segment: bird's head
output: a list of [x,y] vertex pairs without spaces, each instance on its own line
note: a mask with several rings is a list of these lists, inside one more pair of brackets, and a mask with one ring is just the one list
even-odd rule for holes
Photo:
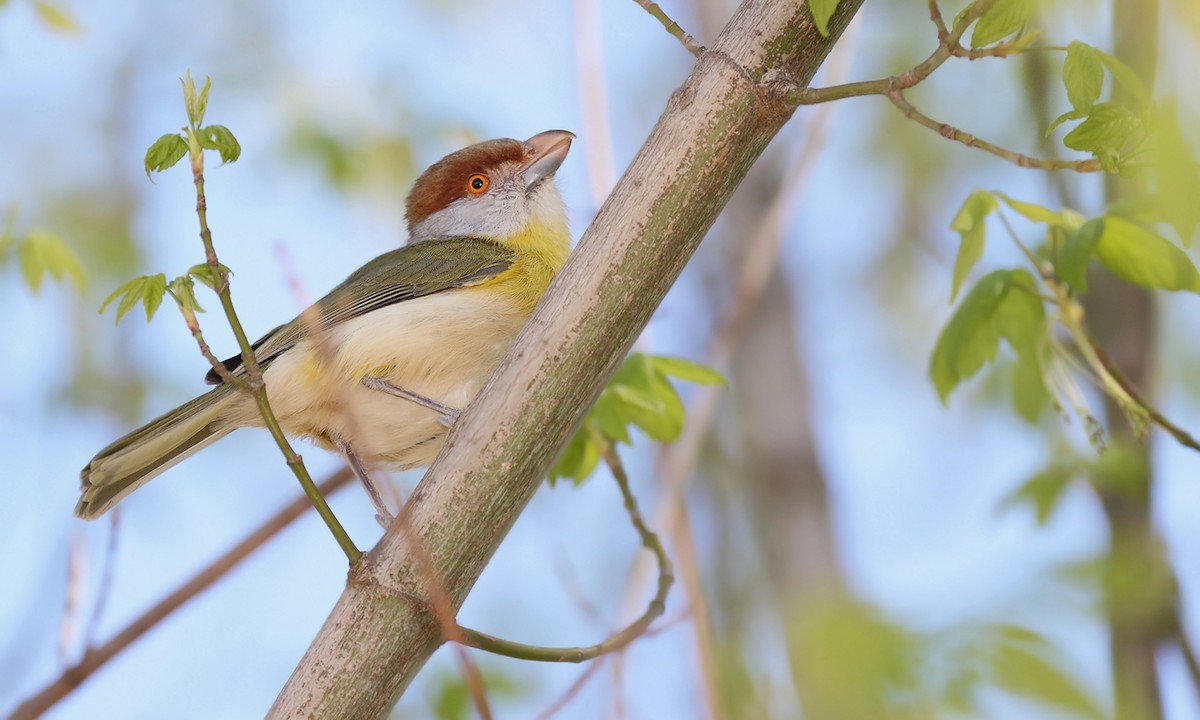
[[470,236],[490,239],[507,244],[552,235],[556,243],[561,239],[565,251],[568,236],[565,209],[553,177],[568,153],[574,134],[563,130],[550,130],[535,135],[524,142],[508,138],[485,141],[454,152],[431,166],[416,180],[406,202],[410,242],[450,237]]

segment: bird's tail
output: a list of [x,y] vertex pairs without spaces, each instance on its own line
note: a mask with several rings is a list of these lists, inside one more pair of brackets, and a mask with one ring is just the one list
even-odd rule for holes
[[221,415],[238,396],[235,387],[222,385],[167,413],[110,444],[98,453],[81,472],[81,498],[75,509],[76,516],[89,520],[97,518],[130,493],[162,472],[231,431],[235,427],[221,422]]

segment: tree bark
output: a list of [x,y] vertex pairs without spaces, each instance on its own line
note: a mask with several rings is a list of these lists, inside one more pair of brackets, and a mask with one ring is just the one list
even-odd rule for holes
[[269,717],[384,717],[443,638],[430,606],[427,578],[405,538],[406,521],[456,610],[552,463],[753,162],[794,111],[782,99],[785,90],[807,84],[863,0],[842,0],[824,38],[817,32],[803,0],[746,0],[671,99],[651,134],[491,379],[457,424],[442,451],[410,499],[404,514],[350,572],[347,588],[270,711]]
[[[1115,713],[1116,720],[1155,720],[1163,718],[1156,653],[1172,614],[1171,599],[1161,592],[1169,583],[1156,582],[1156,573],[1168,567],[1161,559],[1161,542],[1151,520],[1153,477],[1149,447],[1134,436],[1119,406],[1109,398],[1105,406],[1113,442],[1124,442],[1142,456],[1138,466],[1145,469],[1145,476],[1127,480],[1142,491],[1131,493],[1128,488],[1097,487],[1110,530],[1109,561],[1113,578],[1105,586]],[[1133,384],[1147,391],[1153,363],[1155,308],[1151,292],[1105,274],[1089,295],[1087,310],[1098,339]],[[1154,87],[1158,47],[1158,0],[1115,0],[1113,7],[1114,54],[1133,69],[1148,89]],[[1133,181],[1110,176],[1106,178],[1107,201],[1113,203],[1145,190]],[[1113,93],[1128,92],[1118,84]],[[1137,571],[1138,580],[1128,573]]]

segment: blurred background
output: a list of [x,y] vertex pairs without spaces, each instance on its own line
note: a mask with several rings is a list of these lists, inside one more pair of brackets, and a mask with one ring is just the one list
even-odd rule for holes
[[[644,510],[665,536],[681,577],[658,631],[603,662],[572,692],[585,667],[530,664],[475,654],[497,716],[584,718],[1011,718],[1112,717],[1115,674],[1130,717],[1200,718],[1200,700],[1180,635],[1200,633],[1200,458],[1157,431],[1139,445],[1113,416],[1107,463],[1099,463],[1079,419],[1048,409],[1030,423],[1012,411],[1006,356],[941,406],[927,375],[929,352],[945,319],[958,236],[947,225],[973,187],[1095,215],[1120,191],[1098,177],[1028,171],[946,140],[906,120],[883,97],[801,109],[751,172],[640,340],[640,349],[715,365],[731,382],[724,390],[679,386],[689,409],[684,438],[667,448],[641,438],[623,452]],[[139,274],[177,275],[203,259],[186,163],[147,181],[141,160],[149,144],[185,124],[178,77],[213,77],[207,121],[230,127],[244,147],[238,163],[207,169],[209,221],[245,327],[257,338],[372,257],[404,242],[403,198],[417,171],[474,140],[567,128],[580,136],[559,176],[577,239],[695,60],[649,14],[629,0],[315,3],[103,3],[0,1],[0,206],[12,236],[56,235],[78,256],[87,283],[24,281],[15,252],[0,256],[0,337],[6,380],[0,384],[0,713],[49,683],[91,643],[102,643],[300,493],[266,432],[240,431],[167,473],[123,503],[118,523],[76,521],[77,470],[111,439],[200,392],[207,365],[172,306],[145,324],[138,308],[119,324],[95,311],[114,287]],[[342,590],[346,559],[311,512],[96,673],[48,713],[55,718],[255,717],[263,715]],[[462,608],[463,624],[528,643],[590,645],[642,611],[653,580],[612,480],[602,471],[578,488],[564,482],[537,494]],[[1063,130],[1043,140],[1048,121],[1069,108],[1060,81],[1062,53],[1032,53],[1012,60],[952,60],[909,97],[930,115],[1018,151],[1052,155]],[[1101,341],[1178,425],[1200,430],[1200,298],[1097,289]],[[1043,44],[1081,40],[1111,51],[1123,32],[1140,69],[1157,67],[1157,96],[1177,99],[1185,132],[1196,142],[1199,13],[1191,0],[1126,3],[1151,21],[1115,21],[1111,1],[1042,1]],[[921,61],[937,44],[924,2],[868,1],[817,79],[817,85],[888,76]],[[396,718],[471,717],[470,703],[452,654],[441,649],[395,709]],[[711,42],[734,9],[732,0],[668,0],[662,7],[703,43]],[[362,548],[381,534],[361,489],[348,487],[331,504]],[[219,357],[236,348],[222,318],[210,311],[200,322]],[[992,241],[980,265],[985,271],[1022,262],[1011,243]],[[337,457],[301,447],[315,477],[337,470]],[[1138,479],[1135,493],[1115,494],[1099,478],[1107,472]],[[416,472],[394,478],[403,495],[420,479]],[[946,1],[949,19],[966,3]],[[1016,224],[1034,242],[1038,228]]]

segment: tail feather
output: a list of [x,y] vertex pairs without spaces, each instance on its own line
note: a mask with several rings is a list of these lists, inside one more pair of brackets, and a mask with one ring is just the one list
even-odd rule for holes
[[75,509],[75,515],[91,521],[103,514],[130,493],[162,472],[234,429],[221,421],[221,417],[231,401],[237,398],[236,390],[229,386],[221,386],[171,411],[117,440],[99,452],[81,472],[81,498]]

